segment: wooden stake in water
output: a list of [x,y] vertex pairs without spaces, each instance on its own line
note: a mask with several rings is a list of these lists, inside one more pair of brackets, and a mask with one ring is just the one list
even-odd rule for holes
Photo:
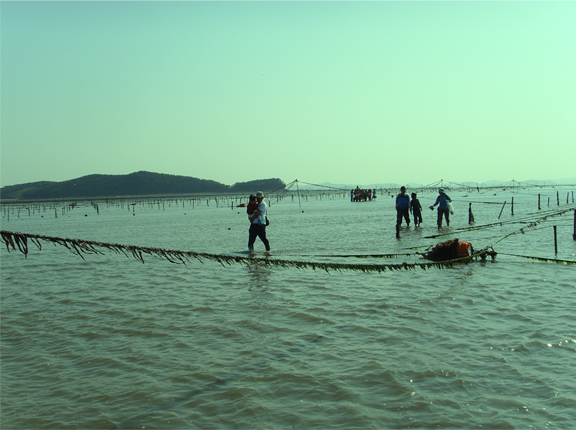
[[556,255],[557,253],[557,227],[555,226],[553,226],[554,236],[554,249]]
[[301,209],[301,205],[300,194],[299,189],[298,180],[296,180],[297,191],[299,206],[300,210]]
[[574,227],[573,236],[573,240],[576,240],[576,208],[574,211]]
[[501,209],[500,213],[498,217],[499,220],[500,218],[500,217],[503,211],[506,204],[506,201],[505,201]]
[[541,198],[540,200],[541,196],[542,195],[538,194],[538,210],[542,209],[541,208],[541,203],[540,205],[541,200]]
[[514,197],[512,197],[511,200],[511,214],[513,217],[514,213]]

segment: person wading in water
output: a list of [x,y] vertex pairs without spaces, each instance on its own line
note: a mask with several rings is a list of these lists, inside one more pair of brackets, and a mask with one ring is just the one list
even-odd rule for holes
[[264,199],[264,195],[262,191],[257,191],[256,196],[258,205],[254,212],[254,216],[251,218],[252,220],[249,231],[249,237],[248,248],[250,252],[254,252],[254,242],[258,236],[264,244],[266,251],[270,251],[270,245],[266,236],[267,214],[267,207],[263,200]]

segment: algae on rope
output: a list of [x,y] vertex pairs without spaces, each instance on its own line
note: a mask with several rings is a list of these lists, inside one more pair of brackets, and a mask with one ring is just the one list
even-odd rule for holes
[[489,255],[495,259],[496,253],[492,250],[484,249],[464,258],[438,262],[425,262],[386,264],[359,264],[333,263],[275,259],[265,258],[235,256],[220,254],[203,253],[191,251],[172,250],[92,241],[14,232],[2,230],[0,233],[1,241],[5,243],[9,252],[17,249],[26,256],[29,252],[28,245],[28,238],[41,250],[40,240],[63,246],[84,259],[84,254],[105,254],[99,249],[107,249],[123,254],[128,257],[132,257],[144,263],[144,255],[154,256],[178,264],[185,264],[193,259],[200,261],[207,260],[218,262],[223,265],[235,263],[243,264],[249,267],[254,263],[269,266],[288,268],[293,267],[302,269],[303,268],[319,269],[329,272],[330,270],[339,271],[349,270],[363,272],[376,272],[381,273],[385,271],[423,269],[436,268],[440,269],[453,267],[457,262],[467,264],[478,258],[484,259]]

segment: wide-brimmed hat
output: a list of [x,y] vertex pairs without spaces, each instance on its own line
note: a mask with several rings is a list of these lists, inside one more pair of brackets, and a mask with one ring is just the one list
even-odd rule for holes
[[264,193],[262,191],[258,191],[256,194],[256,198],[264,198]]
[[441,187],[438,191],[440,192],[438,193],[444,193],[444,189],[442,188]]

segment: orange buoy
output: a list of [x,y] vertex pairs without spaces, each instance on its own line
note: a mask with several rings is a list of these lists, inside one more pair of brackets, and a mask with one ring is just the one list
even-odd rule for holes
[[458,242],[457,251],[457,257],[459,258],[466,257],[470,255],[470,251],[471,243],[469,242]]

